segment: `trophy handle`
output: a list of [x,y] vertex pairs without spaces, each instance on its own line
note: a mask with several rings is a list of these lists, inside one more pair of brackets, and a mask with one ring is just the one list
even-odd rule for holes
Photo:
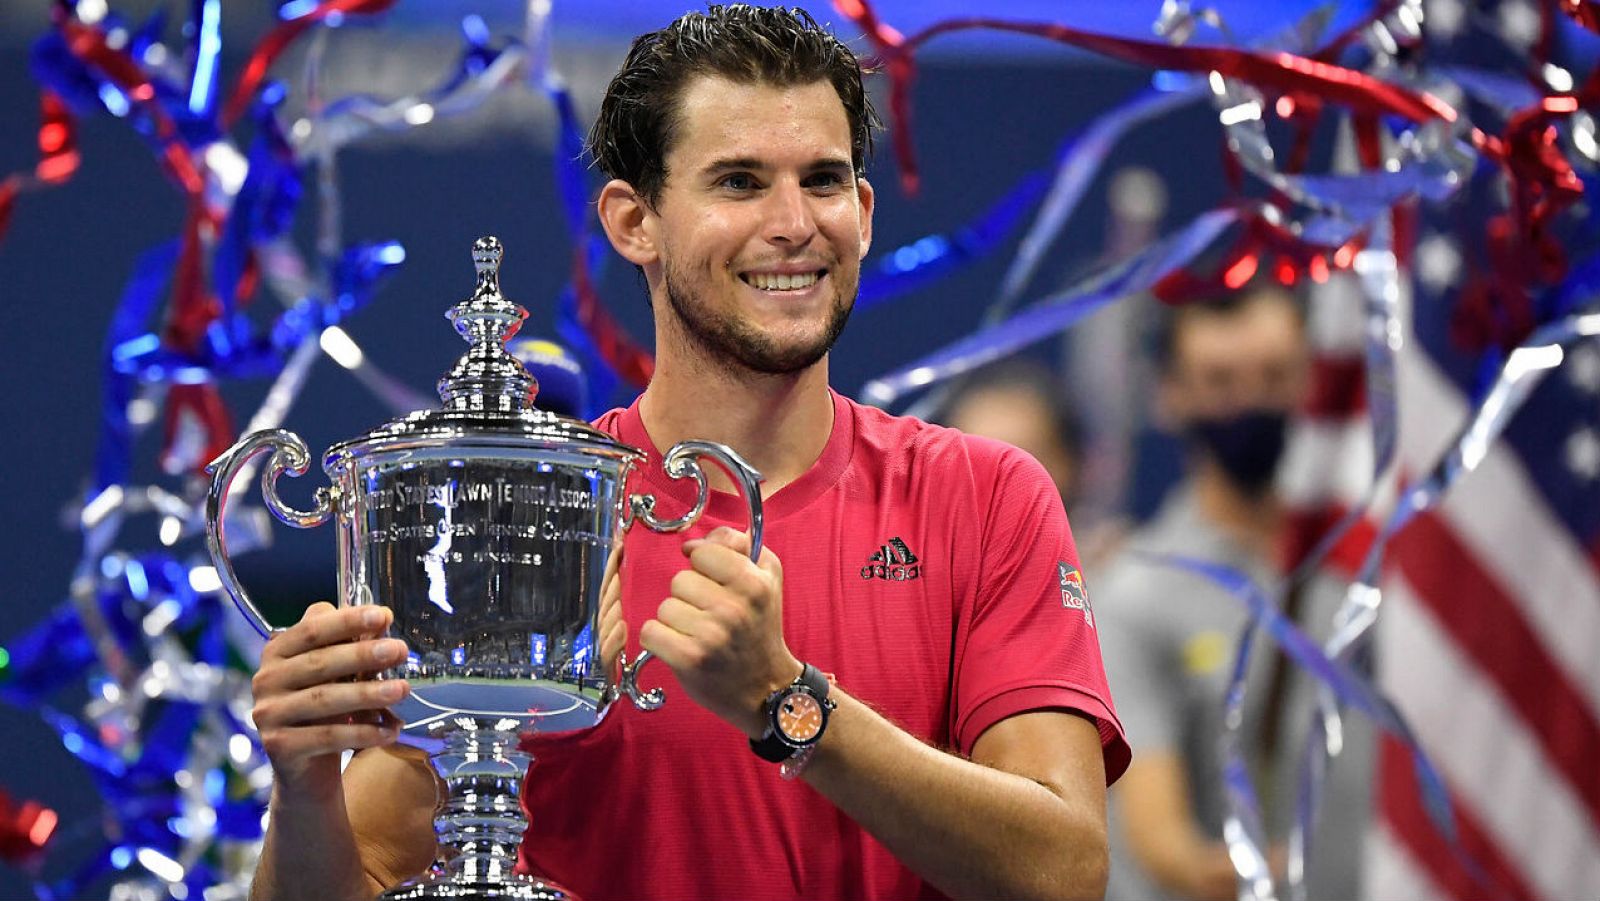
[[206,544],[222,586],[251,625],[265,638],[284,630],[269,623],[238,580],[225,547],[224,518],[232,483],[253,457],[270,447],[274,451],[261,475],[261,488],[268,508],[281,522],[300,528],[311,528],[326,522],[332,514],[332,495],[327,487],[317,489],[315,496],[317,507],[311,512],[302,512],[283,503],[276,493],[276,480],[285,473],[297,478],[307,470],[310,460],[309,449],[299,437],[284,429],[270,429],[246,435],[205,468],[212,477],[206,499]]
[[653,532],[675,532],[683,530],[700,518],[709,500],[709,485],[698,458],[702,456],[709,457],[723,468],[735,482],[747,504],[750,522],[749,533],[751,540],[750,557],[753,562],[759,560],[762,545],[763,523],[762,500],[759,488],[763,476],[729,447],[720,444],[699,440],[687,440],[673,445],[664,456],[664,470],[672,479],[694,478],[697,488],[696,501],[690,510],[679,518],[667,520],[657,518],[654,513],[655,496],[637,494],[630,496],[623,524],[625,530],[637,516]]
[[[763,519],[762,499],[760,491],[761,474],[729,447],[720,444],[699,440],[688,440],[673,445],[664,456],[664,471],[675,480],[691,476],[697,484],[697,498],[691,509],[681,517],[668,520],[658,519],[654,514],[655,496],[636,494],[629,497],[623,520],[625,530],[637,516],[650,530],[661,532],[679,532],[701,518],[709,499],[709,485],[698,458],[707,456],[720,465],[734,481],[747,504],[749,514],[750,560],[758,561],[762,547]],[[631,664],[622,660],[620,688],[638,708],[647,711],[659,708],[665,700],[663,690],[659,687],[642,692],[638,686],[638,672],[655,656],[646,649]]]
[[640,689],[638,683],[638,674],[644,665],[655,658],[652,652],[645,650],[631,663],[627,662],[625,652],[619,657],[620,669],[619,688],[633,703],[640,710],[653,711],[661,707],[665,700],[664,690],[659,686],[645,691]]

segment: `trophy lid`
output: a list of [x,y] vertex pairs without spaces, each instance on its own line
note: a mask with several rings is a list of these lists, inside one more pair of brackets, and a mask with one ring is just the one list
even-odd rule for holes
[[417,411],[385,424],[360,437],[333,445],[326,457],[325,463],[400,443],[410,444],[419,441],[430,445],[532,443],[544,447],[613,456],[643,456],[642,452],[583,422],[534,407],[539,382],[505,346],[528,316],[525,309],[501,295],[498,270],[505,251],[497,237],[485,236],[473,243],[472,254],[477,275],[474,294],[456,304],[445,314],[469,347],[437,385],[443,409]]

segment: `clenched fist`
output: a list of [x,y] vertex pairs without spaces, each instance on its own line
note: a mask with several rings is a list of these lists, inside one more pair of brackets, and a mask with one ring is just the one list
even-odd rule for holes
[[671,595],[659,605],[656,617],[641,626],[640,643],[670,666],[687,694],[696,702],[754,739],[764,733],[763,705],[769,694],[793,681],[804,667],[787,648],[782,632],[782,565],[770,548],[762,548],[759,564],[749,559],[750,536],[722,526],[700,539],[690,539],[682,545],[690,566],[674,576],[670,584]]

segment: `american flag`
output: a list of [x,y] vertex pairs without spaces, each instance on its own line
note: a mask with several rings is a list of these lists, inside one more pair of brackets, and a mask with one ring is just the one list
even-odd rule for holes
[[[1452,793],[1460,846],[1483,872],[1476,880],[1429,817],[1407,751],[1394,739],[1379,740],[1374,822],[1367,838],[1366,896],[1373,899],[1574,899],[1600,896],[1600,607],[1600,341],[1570,347],[1561,367],[1548,375],[1476,470],[1462,476],[1438,507],[1417,517],[1391,544],[1374,646],[1378,683],[1406,716]],[[1358,500],[1371,477],[1370,434],[1362,388],[1360,299],[1349,284],[1331,284],[1312,298],[1311,333],[1317,352],[1313,401],[1292,439],[1284,486],[1306,542]],[[1397,365],[1401,474],[1415,478],[1427,472],[1468,419],[1481,377],[1480,357],[1451,339],[1450,317],[1471,266],[1452,237],[1425,233],[1416,244],[1414,271],[1404,276],[1411,327]],[[1373,532],[1368,523],[1330,561],[1348,574]]]

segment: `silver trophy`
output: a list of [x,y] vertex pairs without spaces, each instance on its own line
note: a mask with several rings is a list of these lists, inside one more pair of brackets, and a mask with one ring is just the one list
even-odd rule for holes
[[328,449],[322,464],[332,486],[318,489],[313,511],[293,510],[276,495],[279,476],[304,474],[311,458],[299,436],[277,429],[247,435],[210,465],[206,539],[221,582],[246,618],[265,636],[275,631],[238,581],[226,552],[227,506],[236,478],[261,451],[272,450],[260,480],[267,508],[286,524],[309,529],[337,517],[340,605],[386,605],[394,615],[389,635],[406,640],[410,658],[378,677],[409,679],[413,693],[395,710],[405,721],[400,740],[425,749],[450,790],[434,815],[441,861],[422,877],[384,894],[383,899],[573,899],[572,893],[546,879],[513,873],[526,824],[518,796],[532,756],[517,747],[521,732],[562,732],[593,727],[624,694],[639,708],[652,711],[664,703],[660,689],[640,691],[637,675],[651,654],[604,669],[599,659],[599,589],[612,541],[637,520],[656,532],[686,529],[704,511],[710,490],[697,458],[710,457],[728,472],[749,505],[752,560],[761,552],[760,474],[724,445],[683,441],[664,454],[665,469],[672,478],[692,478],[699,488],[695,505],[676,520],[656,517],[654,496],[625,493],[628,474],[647,455],[584,423],[533,408],[537,381],[504,347],[527,313],[499,293],[500,241],[489,236],[473,244],[478,287],[447,315],[471,347],[438,385],[444,409],[414,412]]

